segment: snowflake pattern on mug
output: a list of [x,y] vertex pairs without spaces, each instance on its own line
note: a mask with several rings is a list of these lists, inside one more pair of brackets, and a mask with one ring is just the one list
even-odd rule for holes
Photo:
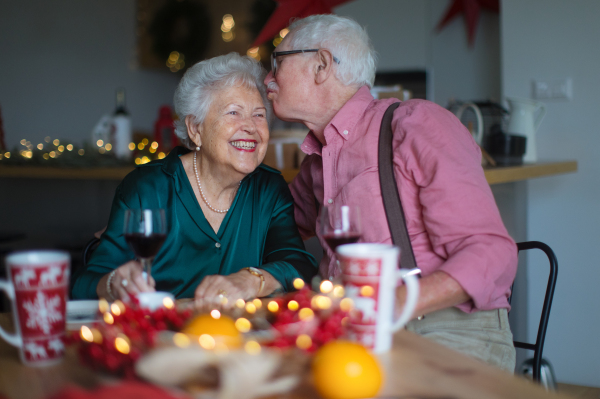
[[27,311],[27,319],[26,323],[27,327],[34,329],[35,328],[41,329],[45,334],[49,334],[53,325],[54,324],[63,320],[63,316],[59,308],[61,304],[61,299],[59,295],[47,298],[43,291],[38,291],[35,301],[24,301],[23,306]]

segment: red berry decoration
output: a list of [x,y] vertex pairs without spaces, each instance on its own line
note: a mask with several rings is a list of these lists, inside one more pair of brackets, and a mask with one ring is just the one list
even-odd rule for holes
[[68,338],[68,342],[77,344],[79,356],[82,362],[93,369],[119,375],[129,379],[135,378],[134,367],[136,361],[147,351],[155,346],[158,333],[164,330],[178,331],[192,315],[192,310],[179,311],[175,308],[160,308],[152,312],[141,308],[136,299],[132,298],[131,302],[127,304],[117,301],[102,315],[104,320],[94,323],[91,327],[83,326],[80,331],[72,333]]
[[279,311],[274,312],[274,319],[272,325],[276,338],[268,345],[282,349],[296,347],[309,352],[313,352],[329,341],[338,339],[346,333],[342,322],[348,313],[340,309],[339,304],[340,298],[333,298],[322,294],[318,294],[305,287],[298,291],[291,293],[284,297],[276,299]]

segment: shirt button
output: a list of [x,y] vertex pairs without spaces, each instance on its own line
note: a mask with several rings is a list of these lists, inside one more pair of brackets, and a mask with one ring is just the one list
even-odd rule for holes
[[332,204],[333,203],[333,199],[328,199],[328,204]]
[[221,246],[221,244],[217,242],[216,244],[215,242],[215,247],[218,248],[222,247]]
[[345,135],[349,134],[348,133],[348,130],[344,130],[343,133]]

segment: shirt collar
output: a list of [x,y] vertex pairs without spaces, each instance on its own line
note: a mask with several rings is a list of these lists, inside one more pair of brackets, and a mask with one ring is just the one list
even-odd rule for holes
[[[368,106],[375,100],[370,92],[369,86],[364,85],[343,106],[336,114],[325,128],[325,136],[329,135],[332,130],[338,133],[344,140],[348,140],[354,132],[354,128],[363,115]],[[308,155],[316,153],[321,156],[322,146],[321,142],[316,137],[311,130],[307,135],[301,146],[301,150]]]
[[363,117],[364,113],[367,108],[374,100],[373,96],[371,95],[369,87],[365,85],[358,90],[351,99],[347,101],[344,105],[336,114],[325,129],[326,134],[330,126],[334,128],[341,137],[346,140],[355,133],[354,129],[359,120]]
[[185,148],[181,146],[176,146],[178,147],[173,148],[171,152],[164,158],[162,168],[165,173],[171,176],[175,174],[179,164],[179,157],[186,154],[190,152],[190,150]]

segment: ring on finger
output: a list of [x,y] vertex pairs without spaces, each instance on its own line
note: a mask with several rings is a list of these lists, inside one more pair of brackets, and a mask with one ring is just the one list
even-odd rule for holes
[[127,279],[123,279],[121,282],[121,284],[123,287],[127,287],[128,285],[128,281]]
[[218,291],[218,295],[219,297],[223,297],[227,296],[227,292],[226,291],[221,289],[221,290]]

